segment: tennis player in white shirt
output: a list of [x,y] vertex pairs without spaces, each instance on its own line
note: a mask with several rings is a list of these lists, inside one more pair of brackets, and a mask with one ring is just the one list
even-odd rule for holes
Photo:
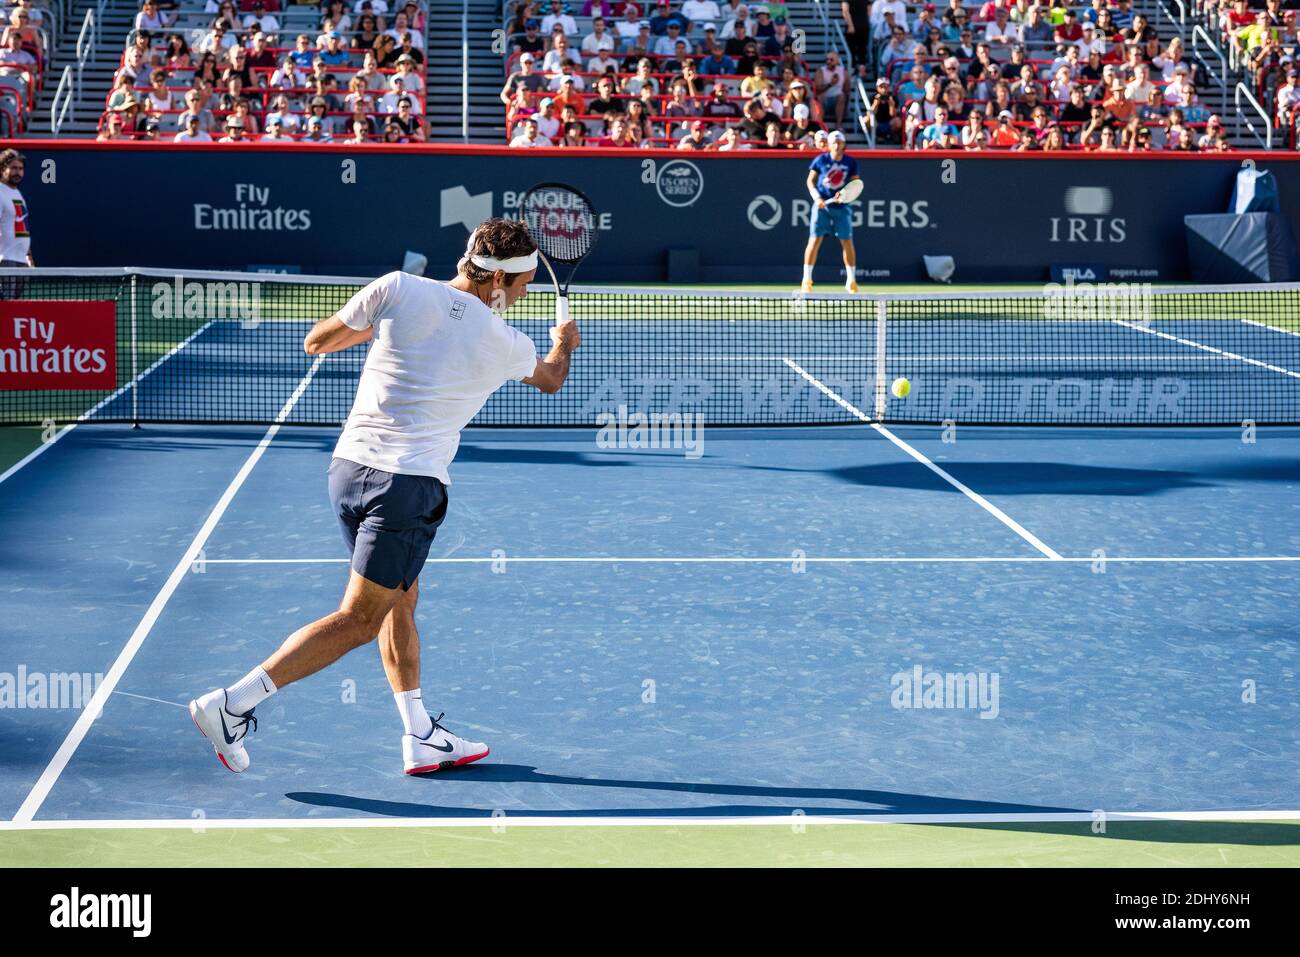
[[457,451],[460,434],[494,392],[512,378],[551,394],[563,387],[580,335],[573,321],[551,328],[552,349],[539,360],[533,341],[498,315],[526,293],[537,266],[537,249],[522,222],[490,218],[474,231],[456,277],[446,283],[395,271],[366,285],[336,314],[317,323],[304,340],[307,353],[319,356],[371,342],[353,405],[329,467],[329,494],[352,558],[349,580],[337,611],[294,632],[267,660],[227,688],[217,688],[190,702],[189,711],[227,769],[239,773],[250,767],[244,739],[257,725],[253,710],[275,692],[326,667],[352,650],[375,640],[404,726],[401,744],[405,773],[415,774],[467,764],[489,755],[487,744],[467,741],[445,729],[425,710],[420,693],[420,646],[415,624],[418,578],[447,506],[448,468]]

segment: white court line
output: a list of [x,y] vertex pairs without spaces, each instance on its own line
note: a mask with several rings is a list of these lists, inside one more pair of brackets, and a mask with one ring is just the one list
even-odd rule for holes
[[299,400],[326,356],[322,355],[316,358],[257,446],[249,455],[227,487],[173,570],[68,734],[13,818],[14,822],[31,821],[113,692],[167,604],[226,511],[234,497],[279,431],[280,427]]
[[1241,322],[1264,329],[1268,331],[1288,335],[1295,337],[1300,337],[1300,332],[1281,328],[1265,323],[1249,319],[1242,319]]
[[[780,814],[744,816],[656,816],[652,813],[634,816],[590,816],[556,817],[549,816],[405,817],[250,819],[149,819],[61,820],[0,822],[0,831],[95,830],[234,830],[276,828],[284,829],[454,827],[610,827],[677,826],[789,826],[794,815],[788,812]],[[1093,822],[1094,812],[1017,812],[909,814],[866,813],[818,814],[806,810],[799,823],[814,824],[964,824]],[[1245,810],[1104,812],[1107,823],[1142,822],[1239,822],[1300,820],[1300,810]]]
[[920,452],[875,421],[807,372],[788,357],[785,361],[789,367],[851,414],[875,430],[915,460],[926,467],[1015,532],[1027,542],[1044,555],[1053,560],[1061,560],[1062,556],[982,496],[972,490],[931,461]]
[[1176,336],[1124,320],[1112,320],[1117,324],[1141,332],[1152,335],[1229,359],[1238,361],[1291,377],[1300,379],[1300,372],[1294,371],[1213,347],[1196,341]]
[[141,373],[99,402],[89,410],[81,414],[76,421],[67,425],[53,436],[48,442],[44,442],[37,448],[0,475],[1,484],[44,452],[78,425],[86,421],[100,409],[140,382],[147,376],[189,344],[212,325],[213,320],[209,320],[192,334],[157,360]]
[[[809,564],[969,564],[1092,563],[1100,561],[1107,563],[1273,563],[1300,562],[1300,556],[1094,556],[1039,556],[896,556],[796,557],[792,556],[760,557],[730,556],[684,557],[554,556],[453,557],[427,558],[426,564],[491,564],[495,563],[572,564],[790,564],[796,561]],[[279,565],[310,564],[348,564],[347,558],[238,558],[218,559],[204,558],[203,565]]]

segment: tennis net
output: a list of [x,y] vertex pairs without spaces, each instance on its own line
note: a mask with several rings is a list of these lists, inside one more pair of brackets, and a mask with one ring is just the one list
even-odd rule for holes
[[[512,381],[491,397],[473,423],[491,426],[593,426],[601,413],[696,413],[710,425],[832,424],[862,422],[1065,425],[1300,424],[1300,285],[1152,288],[1138,284],[1052,285],[1025,293],[825,296],[674,289],[575,288],[570,308],[584,335],[565,389],[549,397]],[[269,424],[298,390],[287,424],[335,425],[347,416],[365,356],[364,347],[333,354],[317,364],[301,347],[308,328],[343,305],[364,279],[154,270],[6,270],[0,270],[0,424],[36,424],[68,421]],[[504,316],[546,351],[554,312],[554,293],[538,285]],[[113,361],[90,388],[77,387],[77,347],[98,322]],[[911,393],[897,398],[889,386],[905,376]]]

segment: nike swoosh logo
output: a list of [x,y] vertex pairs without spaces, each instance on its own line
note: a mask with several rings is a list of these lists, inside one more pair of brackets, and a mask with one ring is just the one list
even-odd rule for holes
[[449,741],[445,746],[441,746],[421,741],[418,744],[443,752],[448,753],[452,751],[454,746]]
[[236,742],[236,738],[232,737],[224,720],[224,712],[219,712],[223,735],[226,744],[232,744]]
[[261,684],[262,684],[263,690],[270,694],[272,690],[266,686],[265,679],[258,678]]

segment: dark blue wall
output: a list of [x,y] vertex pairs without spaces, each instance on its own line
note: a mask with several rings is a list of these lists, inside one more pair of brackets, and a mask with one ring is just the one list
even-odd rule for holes
[[[699,280],[797,282],[808,207],[804,184],[809,154],[783,155],[528,153],[501,150],[296,148],[178,148],[157,145],[109,149],[32,141],[21,145],[27,155],[26,194],[38,263],[48,266],[115,265],[240,269],[256,264],[295,266],[312,273],[373,274],[399,266],[407,249],[429,256],[431,276],[448,275],[465,244],[467,226],[489,215],[511,215],[515,193],[545,179],[570,182],[585,190],[605,216],[603,237],[578,282],[667,280],[668,249],[698,250]],[[1183,215],[1225,211],[1243,156],[1142,159],[949,155],[918,154],[862,154],[864,191],[855,235],[862,281],[923,279],[922,255],[953,255],[959,281],[1045,280],[1055,265],[1106,266],[1112,279],[1188,279]],[[1278,175],[1285,212],[1300,224],[1300,163],[1257,153],[1257,163]],[[826,283],[839,277],[838,255],[824,247],[817,276]],[[688,270],[671,278],[687,279],[694,253],[676,257]]]

